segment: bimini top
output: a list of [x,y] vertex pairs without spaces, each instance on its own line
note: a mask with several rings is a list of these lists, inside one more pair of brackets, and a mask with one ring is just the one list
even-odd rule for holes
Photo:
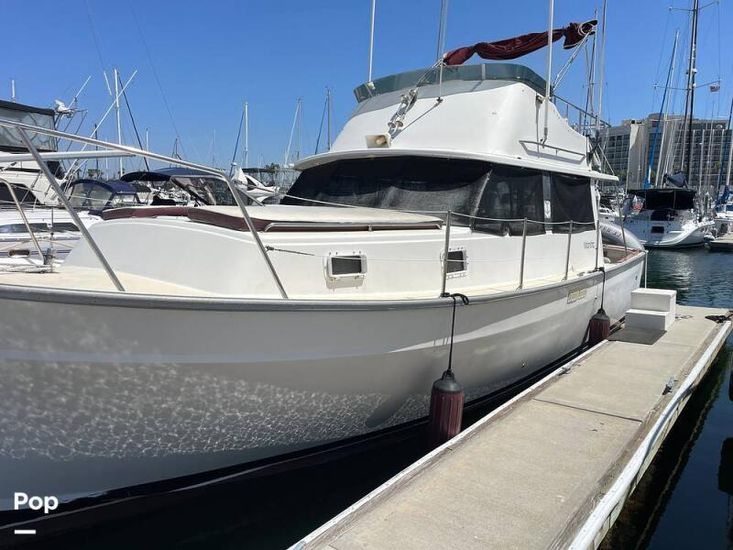
[[668,209],[685,210],[694,208],[694,199],[696,191],[688,189],[660,188],[662,189],[629,190],[629,193],[644,199],[644,208],[650,210]]
[[[545,94],[546,81],[526,66],[509,63],[485,63],[483,64],[448,66],[443,67],[443,81],[489,81],[493,80],[522,82],[540,94]],[[439,71],[431,68],[424,68],[383,77],[361,85],[354,89],[354,93],[358,102],[361,102],[372,97],[382,94],[414,87],[420,80],[420,85],[430,85],[438,83]]]
[[166,182],[176,177],[218,177],[214,175],[200,170],[198,170],[182,167],[172,167],[154,170],[131,172],[123,175],[121,179],[128,182],[138,181],[161,182]]

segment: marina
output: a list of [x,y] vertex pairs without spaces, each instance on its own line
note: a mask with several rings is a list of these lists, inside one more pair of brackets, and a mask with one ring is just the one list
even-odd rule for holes
[[[346,4],[333,13],[317,2],[306,13],[284,6],[277,17],[299,23],[329,14],[331,34],[345,44],[356,35],[354,20],[369,18],[368,78],[353,72],[353,51],[319,35],[285,56],[291,62],[322,48],[323,64],[290,63],[290,71],[274,71],[272,44],[297,43],[301,27],[256,27],[234,46],[233,20],[220,4],[176,10],[170,23],[185,29],[194,21],[222,22],[212,42],[179,41],[175,57],[164,41],[171,29],[151,30],[163,6],[148,6],[142,19],[134,0],[121,18],[137,38],[107,61],[115,33],[100,35],[97,16],[111,7],[84,2],[88,46],[71,45],[80,60],[91,53],[103,79],[65,74],[67,100],[49,99],[55,80],[37,84],[31,47],[25,64],[14,58],[9,100],[0,100],[0,547],[359,548],[647,548],[733,545],[732,347],[733,259],[729,216],[733,167],[733,96],[727,121],[720,115],[728,78],[708,31],[730,16],[720,5],[688,0],[668,13],[653,86],[650,60],[616,28],[617,8],[602,0],[584,10],[552,0],[521,22],[513,6],[498,9],[507,19],[487,32],[465,8],[439,0],[436,56],[415,56],[372,0],[368,15]],[[609,91],[626,96],[625,110],[640,112],[639,101],[616,83],[632,66],[645,75],[632,85],[652,88],[656,113],[644,119],[620,119]],[[687,507],[687,476],[703,478],[716,487]],[[239,20],[267,22],[272,14],[262,6],[232,6]],[[237,121],[233,152],[216,137],[224,120]],[[413,12],[415,39],[436,14]],[[28,101],[18,102],[16,83],[36,82]],[[646,5],[639,21],[652,20],[659,10]],[[381,39],[399,48],[383,58]],[[323,106],[311,113],[301,93]],[[173,101],[190,98],[184,116]],[[227,85],[207,87],[226,72]],[[462,22],[448,27],[449,11]],[[128,67],[143,58],[146,69]]]
[[[591,548],[599,545],[679,414],[732,330],[729,318],[718,324],[706,317],[726,317],[727,310],[681,307],[673,327],[651,345],[624,340],[623,332],[567,364],[476,423],[472,427],[401,472],[329,522],[295,544],[292,548],[466,548]],[[497,493],[509,498],[497,500]]]

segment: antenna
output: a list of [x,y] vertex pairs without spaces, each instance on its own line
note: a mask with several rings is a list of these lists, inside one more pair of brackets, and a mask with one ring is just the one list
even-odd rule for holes
[[549,105],[551,94],[552,70],[552,56],[554,16],[554,0],[549,0],[548,34],[547,72],[544,102],[544,118],[543,143],[547,141],[548,131]]
[[599,59],[600,57],[600,62],[598,84],[599,95],[598,96],[598,111],[596,121],[597,131],[600,139],[600,131],[603,112],[603,98],[605,75],[605,52],[607,28],[607,0],[604,0],[602,10],[602,18],[601,22],[602,32]]
[[376,0],[372,0],[371,7],[370,39],[369,46],[368,76],[367,83],[372,81],[373,51],[374,41],[375,17],[376,5]]
[[445,36],[447,20],[448,4],[448,0],[441,0],[441,7],[439,25],[436,60],[441,62],[444,51],[445,45]]
[[16,94],[15,79],[11,79],[11,101],[15,102],[16,100]]

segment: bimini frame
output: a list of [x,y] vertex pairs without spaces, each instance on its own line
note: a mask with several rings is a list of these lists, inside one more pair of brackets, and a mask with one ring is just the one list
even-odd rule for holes
[[[28,132],[41,134],[71,141],[108,149],[197,170],[219,177],[225,180],[243,216],[244,220],[271,275],[283,299],[288,299],[287,293],[270,259],[251,218],[246,209],[246,205],[232,179],[225,172],[206,166],[120,144],[113,143],[19,122],[0,118],[0,127],[15,129],[19,134],[24,144],[50,183],[64,207],[78,226],[81,233],[117,290],[124,293],[125,289],[101,250],[68,201],[52,171],[29,137]],[[256,203],[262,204],[243,190],[241,191]]]

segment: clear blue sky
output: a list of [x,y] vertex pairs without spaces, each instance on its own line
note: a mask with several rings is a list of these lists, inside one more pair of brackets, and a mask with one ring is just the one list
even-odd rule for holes
[[[139,129],[150,128],[151,149],[169,154],[176,134],[157,81],[163,90],[189,159],[229,166],[244,99],[250,104],[250,163],[282,161],[298,96],[304,98],[303,155],[313,153],[327,85],[334,90],[334,131],[338,131],[356,105],[351,89],[366,80],[370,0],[177,0],[66,0],[3,0],[3,61],[0,65],[0,98],[9,99],[11,77],[16,80],[18,101],[49,107],[57,97],[67,102],[88,75],[93,77],[79,104],[89,112],[81,131],[88,134],[110,102],[101,70],[117,67],[125,80],[135,68],[139,72],[128,93]],[[669,12],[669,6],[688,7],[688,0],[611,0],[609,10],[604,118],[614,121],[642,117],[659,108],[652,85],[665,77],[675,27],[686,37],[686,12]],[[375,77],[430,65],[435,59],[440,0],[377,0],[374,66]],[[450,0],[446,49],[546,29],[548,3],[544,0],[513,0],[509,2],[478,0]],[[715,95],[702,88],[695,113],[701,117],[718,111],[726,117],[733,84],[733,69],[729,55],[720,56],[719,29],[733,29],[733,16],[727,0],[707,8],[701,17],[699,83],[722,78],[722,91]],[[601,0],[556,0],[556,27],[591,18]],[[585,65],[581,56],[559,88],[558,94],[582,103]],[[519,61],[545,75],[545,50],[540,50]],[[113,139],[115,130],[113,116],[106,119],[99,137]],[[570,54],[556,47],[555,68],[559,68]],[[132,125],[124,119],[126,139],[133,140]]]

